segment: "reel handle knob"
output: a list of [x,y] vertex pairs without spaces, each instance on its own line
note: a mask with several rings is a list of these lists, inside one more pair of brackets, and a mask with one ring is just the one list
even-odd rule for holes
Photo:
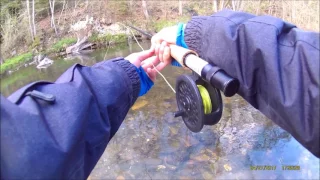
[[185,111],[181,110],[178,111],[174,113],[174,117],[178,117],[183,116],[185,115]]

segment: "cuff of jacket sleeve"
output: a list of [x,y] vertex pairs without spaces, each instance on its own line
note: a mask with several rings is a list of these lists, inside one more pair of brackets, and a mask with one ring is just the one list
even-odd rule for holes
[[189,49],[196,51],[200,56],[201,53],[201,48],[202,50],[201,43],[202,45],[201,40],[203,40],[202,33],[203,22],[206,18],[202,16],[195,16],[197,17],[193,17],[187,24],[184,31],[184,40]]
[[140,79],[140,88],[139,97],[144,95],[151,89],[154,84],[152,80],[149,77],[142,67],[141,65],[138,69],[136,66],[136,71],[138,72]]
[[124,69],[132,83],[133,98],[132,101],[133,99],[131,106],[135,102],[138,97],[140,90],[140,79],[139,75],[136,70],[136,67],[131,63],[127,60],[121,59],[119,60],[115,60],[114,62],[116,63]]
[[178,24],[178,29],[176,41],[176,45],[186,48],[188,48],[188,47],[184,40],[184,34],[185,24],[181,23]]
[[[176,45],[186,48],[187,48],[187,46],[185,42],[184,41],[184,25],[183,23],[179,23],[178,26],[176,41]],[[172,66],[182,67],[178,62],[177,60],[173,59],[171,63]]]

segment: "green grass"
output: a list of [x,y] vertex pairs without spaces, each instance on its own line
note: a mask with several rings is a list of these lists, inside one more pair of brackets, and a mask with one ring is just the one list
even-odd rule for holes
[[117,35],[112,35],[109,42],[112,41],[114,43],[120,43],[128,41],[127,40],[127,35],[125,34],[115,34]]
[[75,38],[64,38],[60,40],[51,47],[48,51],[50,51],[47,53],[55,53],[64,51],[67,47],[77,42],[77,39]]
[[182,16],[175,20],[161,20],[155,21],[152,25],[155,31],[158,32],[162,29],[166,27],[177,25],[179,22],[186,23],[190,20],[190,18],[185,16]]
[[24,62],[26,62],[32,59],[32,53],[30,52],[26,53],[7,59],[3,64],[0,65],[0,74],[2,74],[8,70],[12,69],[16,67],[20,64]]
[[122,33],[113,35],[109,34],[101,35],[99,36],[98,34],[94,34],[90,37],[89,37],[88,41],[92,43],[106,43],[104,44],[112,43],[116,44],[126,42],[127,38],[127,35]]
[[158,32],[165,27],[172,26],[177,24],[177,21],[176,21],[161,20],[154,22],[153,26],[156,32]]

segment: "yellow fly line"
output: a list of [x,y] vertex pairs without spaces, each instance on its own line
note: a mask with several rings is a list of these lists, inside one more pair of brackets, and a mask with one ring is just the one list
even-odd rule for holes
[[205,87],[201,85],[197,85],[198,88],[203,102],[204,110],[204,114],[210,114],[212,111],[212,104],[211,99],[209,93]]

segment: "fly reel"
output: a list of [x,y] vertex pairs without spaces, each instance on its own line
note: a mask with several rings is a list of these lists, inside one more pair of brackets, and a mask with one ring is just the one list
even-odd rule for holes
[[200,77],[194,74],[190,75],[182,75],[177,78],[176,83],[176,99],[179,110],[175,113],[175,117],[181,116],[184,122],[189,129],[194,132],[200,132],[204,125],[213,125],[219,122],[221,118],[223,109],[223,105],[221,95],[219,89],[215,88],[205,81]]

